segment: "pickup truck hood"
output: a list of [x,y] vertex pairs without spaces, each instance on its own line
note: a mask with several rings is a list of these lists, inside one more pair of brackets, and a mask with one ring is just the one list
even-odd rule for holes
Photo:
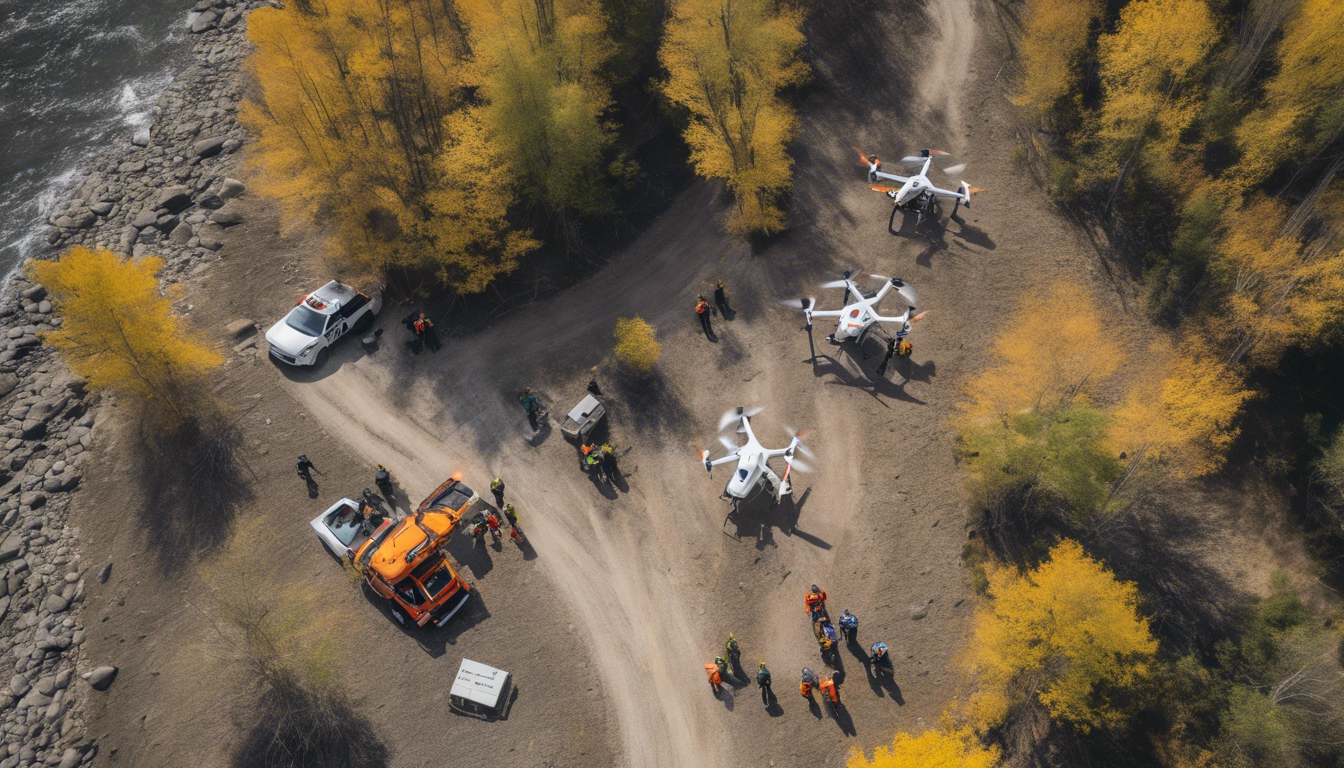
[[288,325],[285,321],[281,320],[270,328],[265,335],[266,340],[274,347],[287,354],[297,357],[304,348],[318,337],[309,336],[300,332]]

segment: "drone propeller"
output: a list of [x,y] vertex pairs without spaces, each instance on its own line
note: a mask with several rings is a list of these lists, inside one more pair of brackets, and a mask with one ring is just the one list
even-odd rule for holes
[[966,162],[942,169],[944,173],[950,176],[958,176],[963,173],[967,166]]
[[721,444],[728,450],[729,454],[736,454],[741,448],[730,438],[726,435],[720,435],[718,439]]
[[897,190],[897,187],[874,185],[870,185],[871,190],[880,192],[885,193],[889,193]]
[[970,186],[963,180],[961,183],[966,192],[967,195],[973,195],[987,190],[983,188],[976,188]]
[[802,442],[801,438],[808,433],[804,430],[796,430],[786,426],[785,429],[790,438],[798,441],[795,447],[798,452],[810,458],[815,458],[814,454],[808,446]]
[[795,457],[788,462],[794,471],[809,473],[815,471],[814,467]]
[[796,309],[807,310],[815,306],[816,300],[813,298],[806,298],[783,300],[781,303],[786,306]]
[[917,322],[925,318],[930,312],[930,310],[925,310],[910,318],[909,319],[910,322]]
[[693,440],[693,445],[700,460],[706,467],[707,471],[710,471],[709,460],[709,456],[710,452],[700,446],[700,442],[698,438]]
[[880,165],[880,161],[878,160],[876,155],[869,155],[865,153],[857,147],[852,147],[859,157],[859,161],[857,163],[858,166],[868,167],[871,163],[876,162]]
[[847,287],[849,280],[838,280],[824,283],[819,286],[823,289],[841,288]]
[[762,407],[737,407],[726,412],[721,418],[719,424],[719,431],[722,432],[743,418],[751,418],[763,410]]

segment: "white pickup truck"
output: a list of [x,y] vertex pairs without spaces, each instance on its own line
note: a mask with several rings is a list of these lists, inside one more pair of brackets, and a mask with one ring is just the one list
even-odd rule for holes
[[351,287],[332,280],[315,291],[301,298],[293,310],[268,330],[265,335],[272,356],[284,363],[296,366],[324,365],[329,355],[329,347],[349,332],[361,333],[372,325],[375,315],[381,310],[382,300],[381,291],[373,298]]

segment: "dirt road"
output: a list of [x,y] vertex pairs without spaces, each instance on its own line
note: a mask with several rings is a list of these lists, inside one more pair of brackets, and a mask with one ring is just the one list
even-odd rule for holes
[[[799,666],[822,667],[800,606],[807,584],[821,582],[877,630],[927,608],[936,593],[947,631],[959,620],[957,485],[938,423],[942,408],[927,408],[935,363],[922,353],[891,382],[866,383],[875,361],[854,360],[822,343],[827,358],[810,361],[807,337],[778,301],[810,289],[831,266],[856,256],[877,272],[893,260],[868,246],[889,208],[864,188],[838,135],[876,134],[878,126],[846,120],[841,130],[826,103],[850,83],[825,83],[805,112],[797,196],[844,201],[827,212],[852,218],[847,226],[813,222],[758,255],[720,231],[721,196],[708,184],[695,185],[636,242],[596,276],[553,300],[527,308],[469,338],[449,340],[441,353],[411,358],[397,342],[401,329],[385,316],[389,344],[373,356],[346,349],[321,375],[293,375],[286,388],[316,420],[368,462],[382,462],[411,484],[429,488],[450,469],[482,483],[496,474],[506,477],[541,563],[598,656],[603,690],[619,728],[623,766],[729,765],[763,749],[792,726],[767,722],[768,731],[745,739],[706,688],[702,670],[731,630],[743,641],[748,659],[770,659],[792,720],[800,716],[791,693]],[[573,449],[554,434],[531,437],[513,394],[528,383],[548,399],[555,422],[582,394],[585,369],[605,357],[616,317],[640,314],[658,326],[666,349],[652,398],[613,385],[613,436],[627,455],[628,489],[597,488],[579,472]],[[795,504],[765,521],[742,521],[757,537],[743,542],[722,536],[724,506],[715,497],[725,477],[705,478],[690,447],[694,436],[710,440],[720,412],[736,404],[766,406],[758,428],[767,444],[784,444],[783,424],[808,428],[822,471],[797,483]],[[928,38],[907,40],[909,15],[872,7],[871,16],[909,45],[928,46],[917,101],[903,106],[925,126],[947,125],[959,135],[960,100],[975,37],[967,0],[940,0],[926,9]],[[933,717],[947,691],[937,692],[952,643],[927,642],[882,635],[909,658],[912,677],[931,670],[935,679],[916,712]],[[732,322],[719,319],[717,346],[698,335],[689,307],[711,278],[728,279],[739,306]],[[920,490],[898,478],[919,477],[924,449],[942,477]],[[898,573],[925,583],[918,597],[885,582]],[[883,99],[904,100],[904,95],[870,87],[870,107],[881,114]],[[947,524],[931,536],[903,531],[912,513],[921,528]],[[894,541],[919,565],[893,568]],[[888,700],[878,742],[895,729]],[[841,29],[829,21],[814,42]],[[832,240],[823,254],[805,244]],[[901,687],[884,695],[903,705]],[[933,288],[929,307],[943,305]],[[854,721],[866,706],[850,705]],[[818,751],[835,759],[835,745]]]

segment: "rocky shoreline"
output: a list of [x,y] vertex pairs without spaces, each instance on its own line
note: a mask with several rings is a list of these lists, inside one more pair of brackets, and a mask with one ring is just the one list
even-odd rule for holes
[[[71,768],[92,763],[99,750],[85,728],[82,701],[113,684],[117,670],[80,654],[85,634],[79,614],[89,579],[108,580],[113,564],[84,564],[78,551],[79,531],[66,525],[71,493],[77,488],[97,424],[96,401],[39,335],[60,327],[44,288],[16,275],[0,293],[0,438],[6,439],[0,465],[0,738],[0,768],[47,766]],[[242,63],[250,48],[242,18],[249,10],[267,4],[258,0],[199,0],[186,20],[196,37],[192,64],[160,95],[154,126],[91,154],[82,171],[82,181],[50,215],[45,258],[54,258],[75,245],[106,248],[138,258],[150,254],[165,259],[161,279],[175,283],[221,257],[219,233],[242,220],[228,201],[244,192],[244,184],[226,175],[233,170],[245,135],[236,115],[243,88]]]

